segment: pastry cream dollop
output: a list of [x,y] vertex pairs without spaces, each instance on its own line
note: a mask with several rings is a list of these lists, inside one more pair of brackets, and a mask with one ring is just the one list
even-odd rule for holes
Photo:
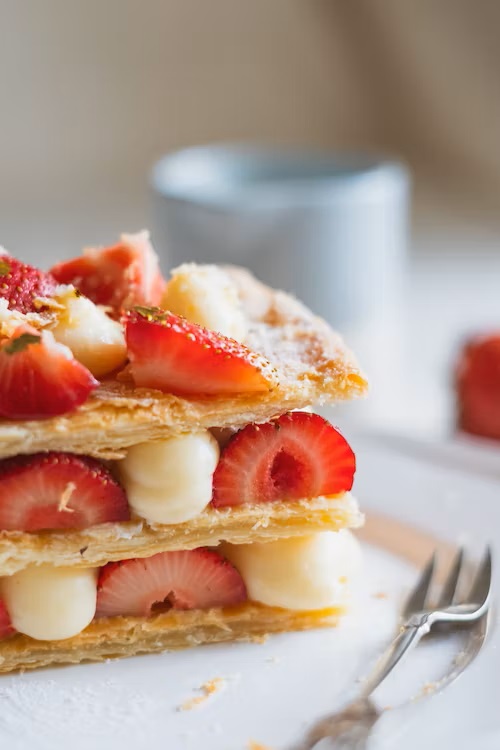
[[71,286],[59,286],[55,301],[61,306],[57,313],[57,323],[52,329],[52,333],[57,341],[65,345],[72,351],[75,358],[90,370],[95,377],[101,377],[113,371],[125,363],[127,355],[124,333],[120,323],[110,318],[102,308],[96,305],[89,299],[81,295]]
[[200,514],[210,502],[212,495],[212,478],[219,459],[219,446],[216,440],[207,429],[182,435],[136,445],[129,449],[126,457],[118,465],[121,480],[127,494],[129,505],[136,514],[153,523],[166,524],[175,524],[190,520]]
[[88,568],[58,567],[46,565],[29,567],[3,579],[1,585],[2,595],[13,626],[17,631],[38,640],[56,640],[69,638],[78,634],[87,627],[94,617],[96,608],[97,586],[97,569]]
[[321,532],[299,537],[294,537],[268,542],[237,545],[223,543],[221,551],[238,569],[246,585],[249,599],[271,606],[295,610],[312,610],[331,607],[342,603],[346,580],[355,575],[360,566],[361,555],[358,542],[348,530],[335,532]]

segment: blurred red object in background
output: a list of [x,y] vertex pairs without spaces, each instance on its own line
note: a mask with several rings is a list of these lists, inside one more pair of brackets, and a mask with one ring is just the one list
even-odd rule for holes
[[460,356],[456,370],[456,388],[458,404],[458,427],[466,432],[485,437],[500,440],[500,333],[475,337],[466,344]]

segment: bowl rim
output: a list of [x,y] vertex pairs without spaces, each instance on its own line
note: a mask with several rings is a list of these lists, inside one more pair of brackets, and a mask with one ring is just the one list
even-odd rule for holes
[[211,208],[228,209],[236,207],[267,207],[294,202],[304,203],[345,199],[381,198],[407,187],[409,183],[408,170],[403,162],[387,155],[366,151],[328,151],[317,149],[299,149],[247,143],[216,143],[192,146],[167,153],[154,164],[150,174],[150,183],[154,192],[162,198]]

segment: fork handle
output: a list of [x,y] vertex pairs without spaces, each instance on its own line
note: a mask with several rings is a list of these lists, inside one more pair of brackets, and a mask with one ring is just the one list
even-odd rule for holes
[[316,737],[312,736],[312,743],[302,746],[300,750],[365,750],[373,727],[381,714],[369,699],[360,699],[353,703],[340,713],[326,720],[316,728]]
[[363,687],[361,694],[361,698],[368,698],[372,693],[386,678],[403,657],[409,653],[430,630],[430,624],[427,618],[422,618],[418,623],[405,625],[391,643],[377,663],[374,669],[368,677]]
[[373,671],[368,678],[359,697],[340,712],[327,720],[316,729],[316,737],[312,739],[312,744],[307,745],[307,750],[365,750],[373,727],[379,718],[380,714],[368,696],[378,687],[405,655],[409,653],[430,630],[430,624],[426,616],[417,618],[404,626],[378,661]]

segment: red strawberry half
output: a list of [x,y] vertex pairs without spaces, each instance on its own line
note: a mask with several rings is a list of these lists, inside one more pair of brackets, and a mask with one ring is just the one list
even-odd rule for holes
[[215,551],[203,547],[192,550],[163,552],[148,558],[126,560],[116,563],[110,563],[101,569],[98,585],[96,617],[101,617],[118,615],[144,617],[170,608],[179,609],[205,609],[235,605],[246,599],[246,588],[241,576],[233,566]]
[[461,429],[470,433],[494,439],[500,439],[500,334],[478,337],[469,342],[465,347],[461,355],[456,372],[456,385],[458,405],[458,422]]
[[121,243],[111,247],[87,249],[82,256],[60,263],[50,270],[59,283],[72,284],[81,292],[97,304],[109,306],[117,313],[136,304],[155,305],[160,303],[166,283],[161,274],[157,257],[145,232],[137,235],[125,235]]
[[48,297],[52,296],[57,285],[56,281],[51,275],[18,260],[8,255],[0,255],[0,297],[8,300],[8,307],[13,310],[17,310],[23,313],[36,312],[40,311],[40,307],[35,305],[35,299],[42,297]]
[[155,308],[137,307],[126,316],[126,338],[133,379],[138,386],[156,388],[165,392],[177,394],[220,394],[270,391],[271,384],[263,371],[270,366],[264,359],[236,341],[206,329],[171,313]]
[[0,641],[15,633],[16,631],[12,626],[9,614],[7,610],[4,602],[0,599]]
[[12,336],[0,343],[0,416],[12,419],[41,419],[64,414],[72,411],[85,402],[92,391],[100,384],[85,367],[75,359],[68,348],[55,342],[51,333],[47,331],[41,333],[25,325],[17,328]]
[[271,422],[248,425],[234,436],[223,451],[213,477],[213,505],[217,508],[242,504],[292,500],[338,494],[351,489],[355,470],[355,455],[345,439],[335,428],[319,415],[302,412],[290,412]]
[[124,490],[105,467],[98,461],[91,458],[65,453],[49,452],[0,460],[0,529],[30,532],[54,529],[81,529],[107,522],[127,521],[131,516]]

